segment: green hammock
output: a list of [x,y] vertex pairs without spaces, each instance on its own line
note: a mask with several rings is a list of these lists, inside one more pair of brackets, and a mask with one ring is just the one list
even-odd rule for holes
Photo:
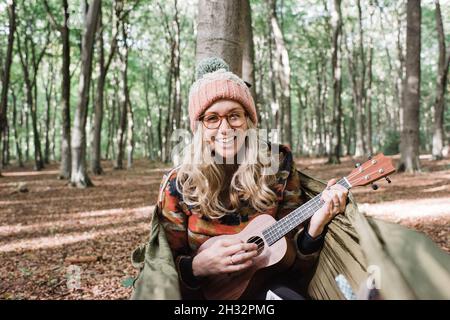
[[[402,226],[366,217],[358,211],[357,206],[350,192],[347,208],[344,215],[338,215],[330,225],[314,276],[308,287],[308,292],[312,299],[367,299],[375,294],[382,299],[450,299],[450,256],[442,250],[426,236]],[[181,299],[178,276],[166,237],[156,217],[156,210],[160,209],[156,205],[152,217],[150,239],[147,243],[140,246],[132,252],[132,263],[140,271],[134,282],[131,299]],[[307,175],[299,171],[303,190],[310,199],[322,191],[327,186],[324,182]],[[350,293],[344,290],[341,282],[336,279],[345,279],[344,283],[350,286]]]

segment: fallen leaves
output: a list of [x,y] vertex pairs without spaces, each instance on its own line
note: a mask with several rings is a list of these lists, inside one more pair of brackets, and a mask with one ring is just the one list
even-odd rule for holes
[[[146,161],[136,161],[133,170],[113,170],[110,162],[104,162],[105,176],[91,177],[96,187],[82,190],[68,187],[65,180],[58,180],[58,165],[54,164],[37,174],[30,169],[7,168],[0,180],[0,268],[0,299],[129,299],[137,270],[131,265],[130,256],[133,250],[148,239],[150,224],[151,205],[155,203],[161,178],[168,168],[157,164],[150,164]],[[393,183],[387,186],[380,182],[380,189],[374,192],[368,188],[354,194],[357,202],[377,205],[407,198],[411,200],[437,198],[429,203],[439,202],[438,198],[447,196],[450,183],[450,159],[435,163],[423,160],[425,167],[430,168],[429,172],[419,176],[397,174],[392,177]],[[380,213],[380,218],[397,222],[426,233],[444,250],[450,251],[449,221],[442,218],[441,213],[450,213],[450,208],[433,216],[414,214],[408,215],[408,210],[394,210],[405,214],[401,216]],[[306,173],[325,179],[343,176],[353,169],[353,161],[346,158],[341,166],[324,166],[323,159],[300,159],[298,166],[300,170],[308,166]],[[27,186],[29,192],[19,192],[17,188],[21,184]],[[433,205],[427,209],[441,210]],[[431,192],[418,192],[424,188]]]

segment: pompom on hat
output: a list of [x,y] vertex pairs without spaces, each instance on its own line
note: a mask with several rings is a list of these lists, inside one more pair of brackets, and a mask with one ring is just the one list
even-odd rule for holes
[[243,80],[229,70],[227,63],[221,59],[216,57],[211,57],[200,61],[196,69],[196,81],[192,84],[189,95],[189,113],[191,130],[195,132],[195,126],[201,115],[215,102],[222,99],[227,99],[239,102],[246,111],[254,124],[257,125],[258,119],[254,101],[248,86]]

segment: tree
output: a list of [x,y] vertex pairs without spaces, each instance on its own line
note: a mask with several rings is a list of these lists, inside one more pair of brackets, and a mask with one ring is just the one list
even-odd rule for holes
[[330,141],[330,152],[328,162],[331,163],[340,163],[341,141],[341,120],[342,116],[341,95],[341,73],[340,50],[340,46],[342,30],[342,25],[341,0],[334,0],[334,11],[332,23],[333,27],[332,49],[333,47],[332,56],[332,67],[333,89],[333,105],[332,128],[332,133]]
[[59,172],[59,178],[66,179],[70,179],[71,169],[71,136],[70,99],[70,84],[71,80],[70,69],[70,31],[68,23],[69,23],[69,9],[67,0],[62,0],[63,20],[62,24],[57,23],[56,19],[53,15],[47,0],[44,0],[44,4],[51,23],[53,28],[57,30],[60,36],[62,45],[62,63],[61,72],[62,76],[61,87],[62,108],[61,112],[62,118],[61,147],[61,160]]
[[398,171],[404,171],[412,173],[420,170],[419,151],[419,120],[420,98],[420,63],[421,41],[421,7],[420,0],[407,0],[407,26],[406,49],[406,71],[405,88],[403,104],[403,129],[401,135],[401,158],[398,167]]
[[[254,54],[254,48],[253,33],[251,12],[251,8],[249,0],[242,0],[242,24],[243,22],[242,31],[243,58],[242,73],[242,79],[247,82],[251,84],[250,90],[256,105],[257,102],[255,77]],[[261,113],[258,113],[259,118],[260,117]],[[258,119],[259,121],[262,119]]]
[[276,79],[279,85],[280,103],[278,117],[277,127],[280,131],[282,141],[288,144],[292,149],[292,135],[291,131],[292,125],[290,91],[290,75],[291,71],[290,67],[289,56],[281,28],[278,19],[276,9],[276,0],[270,0],[270,16],[271,36],[273,37],[274,49],[273,55],[275,79]]
[[[26,92],[27,107],[31,114],[33,134],[35,169],[40,170],[44,168],[44,163],[41,148],[40,136],[38,128],[37,93],[37,78],[38,70],[48,46],[50,40],[49,38],[50,34],[48,26],[44,26],[45,34],[44,38],[39,38],[39,29],[35,22],[35,17],[29,13],[32,9],[23,2],[21,6],[23,16],[19,25],[21,27],[16,30],[17,40],[17,47],[22,68]],[[22,39],[21,33],[24,35]],[[39,48],[39,43],[42,46]]]
[[98,37],[98,46],[99,58],[98,62],[99,72],[99,76],[97,81],[95,105],[94,116],[94,131],[92,143],[92,147],[91,170],[94,175],[99,175],[103,173],[103,170],[101,166],[101,134],[103,118],[104,96],[106,76],[117,47],[117,37],[119,30],[119,26],[121,18],[120,15],[123,9],[123,4],[120,0],[115,3],[116,20],[111,41],[109,54],[105,62],[104,50],[103,27],[102,19],[103,17],[101,7],[99,12]]
[[443,149],[445,140],[444,129],[445,94],[446,90],[449,70],[450,58],[450,47],[446,50],[445,37],[439,0],[435,0],[436,27],[438,34],[439,53],[438,64],[438,74],[436,86],[436,94],[434,106],[434,129],[432,141],[432,156],[434,160],[439,160],[443,158]]
[[16,4],[14,0],[8,4],[9,28],[8,41],[6,57],[4,62],[5,66],[3,69],[2,78],[2,87],[0,101],[0,143],[1,141],[1,136],[6,126],[7,118],[7,113],[8,91],[10,79],[10,73],[12,61],[14,39],[14,35],[16,27],[16,13],[15,8]]
[[94,46],[95,35],[99,18],[101,0],[93,0],[89,7],[85,16],[85,28],[82,40],[81,55],[81,66],[79,90],[79,99],[75,113],[72,134],[72,163],[71,184],[81,188],[87,187],[93,185],[87,174],[86,165],[86,131],[87,111],[89,99],[89,91],[92,72],[92,61]]
[[242,76],[242,58],[243,54],[241,40],[241,24],[242,0],[213,1],[207,0],[199,0],[199,9],[197,21],[196,59],[196,63],[207,57],[213,56],[217,56],[223,59],[229,65],[232,72],[239,76]]

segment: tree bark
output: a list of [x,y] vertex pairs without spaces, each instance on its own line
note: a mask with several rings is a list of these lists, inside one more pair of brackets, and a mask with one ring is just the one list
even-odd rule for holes
[[421,11],[420,0],[407,0],[407,7],[406,66],[406,82],[404,96],[403,129],[401,135],[401,142],[400,146],[401,152],[401,158],[398,167],[398,171],[405,171],[411,173],[420,171],[419,150],[420,143],[419,138],[419,121],[420,99],[420,63],[421,41]]
[[[4,130],[7,121],[7,109],[8,91],[10,78],[10,74],[12,62],[12,58],[14,41],[14,35],[16,27],[16,20],[15,1],[13,0],[8,6],[9,25],[8,42],[6,55],[4,63],[5,63],[5,67],[3,68],[2,81],[2,87],[0,101],[0,143],[1,141],[1,134]],[[1,169],[0,174],[1,176]]]
[[127,33],[124,25],[125,21],[124,20],[121,27],[122,29],[122,38],[123,46],[119,49],[120,65],[120,69],[122,77],[120,102],[119,125],[117,140],[118,140],[117,149],[118,147],[115,169],[123,169],[123,162],[125,150],[126,135],[127,129],[127,122],[129,103],[128,72],[128,56]]
[[232,72],[241,77],[242,73],[242,59],[243,53],[241,39],[241,24],[242,0],[213,1],[207,0],[200,0],[197,22],[196,60],[197,65],[202,59],[213,56],[217,56],[223,59],[229,65]]
[[438,34],[439,51],[438,66],[438,74],[436,88],[436,96],[434,106],[434,123],[432,143],[432,156],[433,160],[439,160],[443,158],[443,151],[445,140],[446,140],[444,128],[445,95],[447,85],[450,60],[450,46],[447,54],[446,52],[445,35],[443,25],[439,1],[437,0],[435,2],[436,27]]
[[335,13],[332,15],[336,18],[332,22],[333,26],[332,51],[332,67],[333,89],[333,114],[331,130],[332,130],[330,141],[330,152],[328,162],[333,164],[340,163],[341,147],[341,120],[342,116],[341,95],[341,71],[340,52],[342,28],[341,0],[334,0],[334,9]]
[[61,38],[62,48],[62,65],[61,69],[62,79],[61,83],[62,103],[61,117],[62,121],[61,126],[62,126],[61,139],[61,159],[58,178],[62,179],[70,179],[71,171],[71,135],[70,98],[70,84],[71,80],[70,69],[70,30],[68,25],[70,14],[69,15],[68,0],[62,0],[63,24],[58,24],[52,13],[47,0],[46,0],[43,2],[50,19],[49,19],[55,29],[58,31]]
[[250,90],[256,105],[257,102],[256,87],[255,79],[254,54],[254,45],[253,36],[252,21],[251,8],[249,0],[242,0],[242,22],[243,24],[241,33],[243,38],[242,41],[243,50],[242,71],[242,79],[247,82],[251,85]]
[[85,17],[85,28],[82,41],[81,60],[81,66],[79,92],[79,101],[75,112],[72,136],[72,165],[71,184],[80,188],[84,188],[93,185],[87,174],[86,165],[86,130],[87,112],[89,100],[89,92],[92,69],[92,61],[96,28],[98,23],[101,0],[93,0],[89,7]]
[[271,34],[273,35],[275,46],[275,69],[276,77],[279,83],[280,91],[280,110],[281,110],[279,122],[281,129],[282,127],[281,134],[282,142],[288,144],[292,149],[292,122],[291,111],[290,88],[290,65],[288,52],[285,43],[281,28],[280,28],[276,12],[276,0],[271,0],[271,13],[270,17],[271,27]]
[[22,154],[19,137],[17,128],[17,124],[16,120],[17,116],[17,98],[15,94],[13,89],[11,89],[11,94],[13,101],[13,132],[15,143],[16,148],[16,152],[18,160],[19,167],[23,167],[23,159]]

